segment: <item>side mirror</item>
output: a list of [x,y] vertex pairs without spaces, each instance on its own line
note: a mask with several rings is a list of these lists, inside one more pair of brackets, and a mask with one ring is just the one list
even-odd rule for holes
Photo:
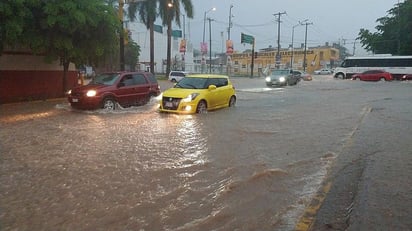
[[217,89],[216,85],[209,85],[208,88],[209,92],[210,91]]

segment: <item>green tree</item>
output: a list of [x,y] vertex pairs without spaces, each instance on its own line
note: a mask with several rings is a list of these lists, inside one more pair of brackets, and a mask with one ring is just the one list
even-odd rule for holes
[[[22,3],[29,10],[22,13],[22,31],[14,34],[20,38],[13,45],[20,45],[30,48],[34,53],[46,55],[46,61],[59,60],[63,67],[63,90],[66,91],[67,74],[68,68],[70,63],[81,64],[94,63],[98,63],[101,58],[108,54],[112,53],[118,40],[118,36],[119,21],[112,7],[108,6],[103,0],[61,0],[57,1],[27,0]],[[19,21],[9,17],[6,24],[10,24],[14,21]],[[10,37],[4,41],[10,43]]]
[[362,45],[366,50],[371,51],[376,54],[381,54],[385,53],[401,55],[408,55],[412,54],[412,0],[407,0],[402,3],[396,4],[393,8],[389,10],[387,16],[377,19],[377,23],[380,23],[375,27],[378,32],[373,32],[362,28],[359,33],[359,38]]
[[166,74],[166,78],[170,71],[171,63],[171,48],[172,26],[173,20],[179,26],[181,26],[181,14],[180,10],[182,5],[187,17],[189,18],[193,18],[193,5],[191,0],[174,0],[171,3],[170,0],[159,0],[159,13],[162,20],[163,25],[167,26],[167,59]]
[[140,46],[135,42],[131,40],[129,40],[129,41],[125,47],[125,64],[130,66],[130,70],[133,71],[135,71],[135,67],[139,57],[140,53]]
[[136,17],[136,16],[137,11],[141,20],[149,31],[150,35],[150,71],[154,74],[154,39],[154,23],[156,19],[157,15],[157,4],[158,0],[149,0],[151,1],[136,2],[132,2],[129,4],[128,11],[128,17],[129,17],[131,21],[135,21]]
[[8,46],[12,47],[17,45],[21,38],[24,30],[25,24],[25,18],[31,14],[30,10],[25,3],[25,0],[9,0],[7,1],[1,1],[0,4],[0,55],[5,47],[3,46]]

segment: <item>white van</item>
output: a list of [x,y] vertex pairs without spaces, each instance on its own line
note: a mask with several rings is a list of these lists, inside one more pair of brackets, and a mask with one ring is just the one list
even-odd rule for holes
[[168,78],[170,81],[175,83],[179,81],[183,78],[188,74],[188,72],[182,71],[171,71]]

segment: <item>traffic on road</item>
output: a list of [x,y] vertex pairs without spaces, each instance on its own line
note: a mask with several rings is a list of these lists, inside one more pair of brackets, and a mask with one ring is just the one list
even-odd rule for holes
[[[345,185],[347,180],[357,183],[360,194],[348,201],[356,213],[342,213],[353,221],[342,225],[357,227],[368,227],[359,225],[360,208],[365,208],[369,217],[362,221],[372,225],[379,218],[385,230],[390,230],[392,217],[401,217],[411,213],[409,203],[396,203],[394,193],[404,201],[411,201],[411,184],[397,184],[398,180],[406,183],[411,173],[410,142],[400,137],[410,137],[410,119],[412,115],[410,103],[412,81],[373,82],[353,81],[337,79],[330,75],[315,75],[311,81],[300,81],[297,85],[280,87],[266,85],[265,78],[229,77],[236,92],[236,105],[198,114],[162,113],[160,104],[167,105],[159,98],[153,97],[145,104],[140,106],[120,107],[115,110],[84,110],[73,108],[66,99],[0,105],[1,141],[0,181],[1,227],[5,230],[279,230],[304,230],[308,220],[321,228],[325,225],[336,225],[320,212],[319,218],[307,215],[308,208],[318,211],[313,205],[313,198],[318,198],[320,189],[330,192],[324,183]],[[373,210],[372,205],[379,205],[382,198],[390,201],[393,206],[380,211]],[[159,87],[162,93],[173,87],[174,83],[168,80],[158,80]],[[340,194],[330,190],[333,198],[324,198],[326,203],[341,201]],[[357,173],[351,166],[361,166],[365,174],[350,174],[346,171]],[[387,193],[380,198],[375,190],[375,185],[383,188]],[[400,230],[409,228],[406,219],[395,226]],[[379,164],[384,165],[384,173],[376,173]],[[352,178],[339,178],[341,171]],[[396,160],[392,159],[392,151],[396,147]],[[397,166],[384,164],[396,161]],[[389,176],[398,179],[387,182]],[[330,207],[325,214],[334,210]],[[229,94],[225,101],[230,102]]]

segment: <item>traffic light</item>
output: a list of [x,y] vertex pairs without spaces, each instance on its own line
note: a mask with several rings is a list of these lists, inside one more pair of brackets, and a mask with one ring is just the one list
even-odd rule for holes
[[258,55],[258,52],[254,52],[254,58],[256,59]]

